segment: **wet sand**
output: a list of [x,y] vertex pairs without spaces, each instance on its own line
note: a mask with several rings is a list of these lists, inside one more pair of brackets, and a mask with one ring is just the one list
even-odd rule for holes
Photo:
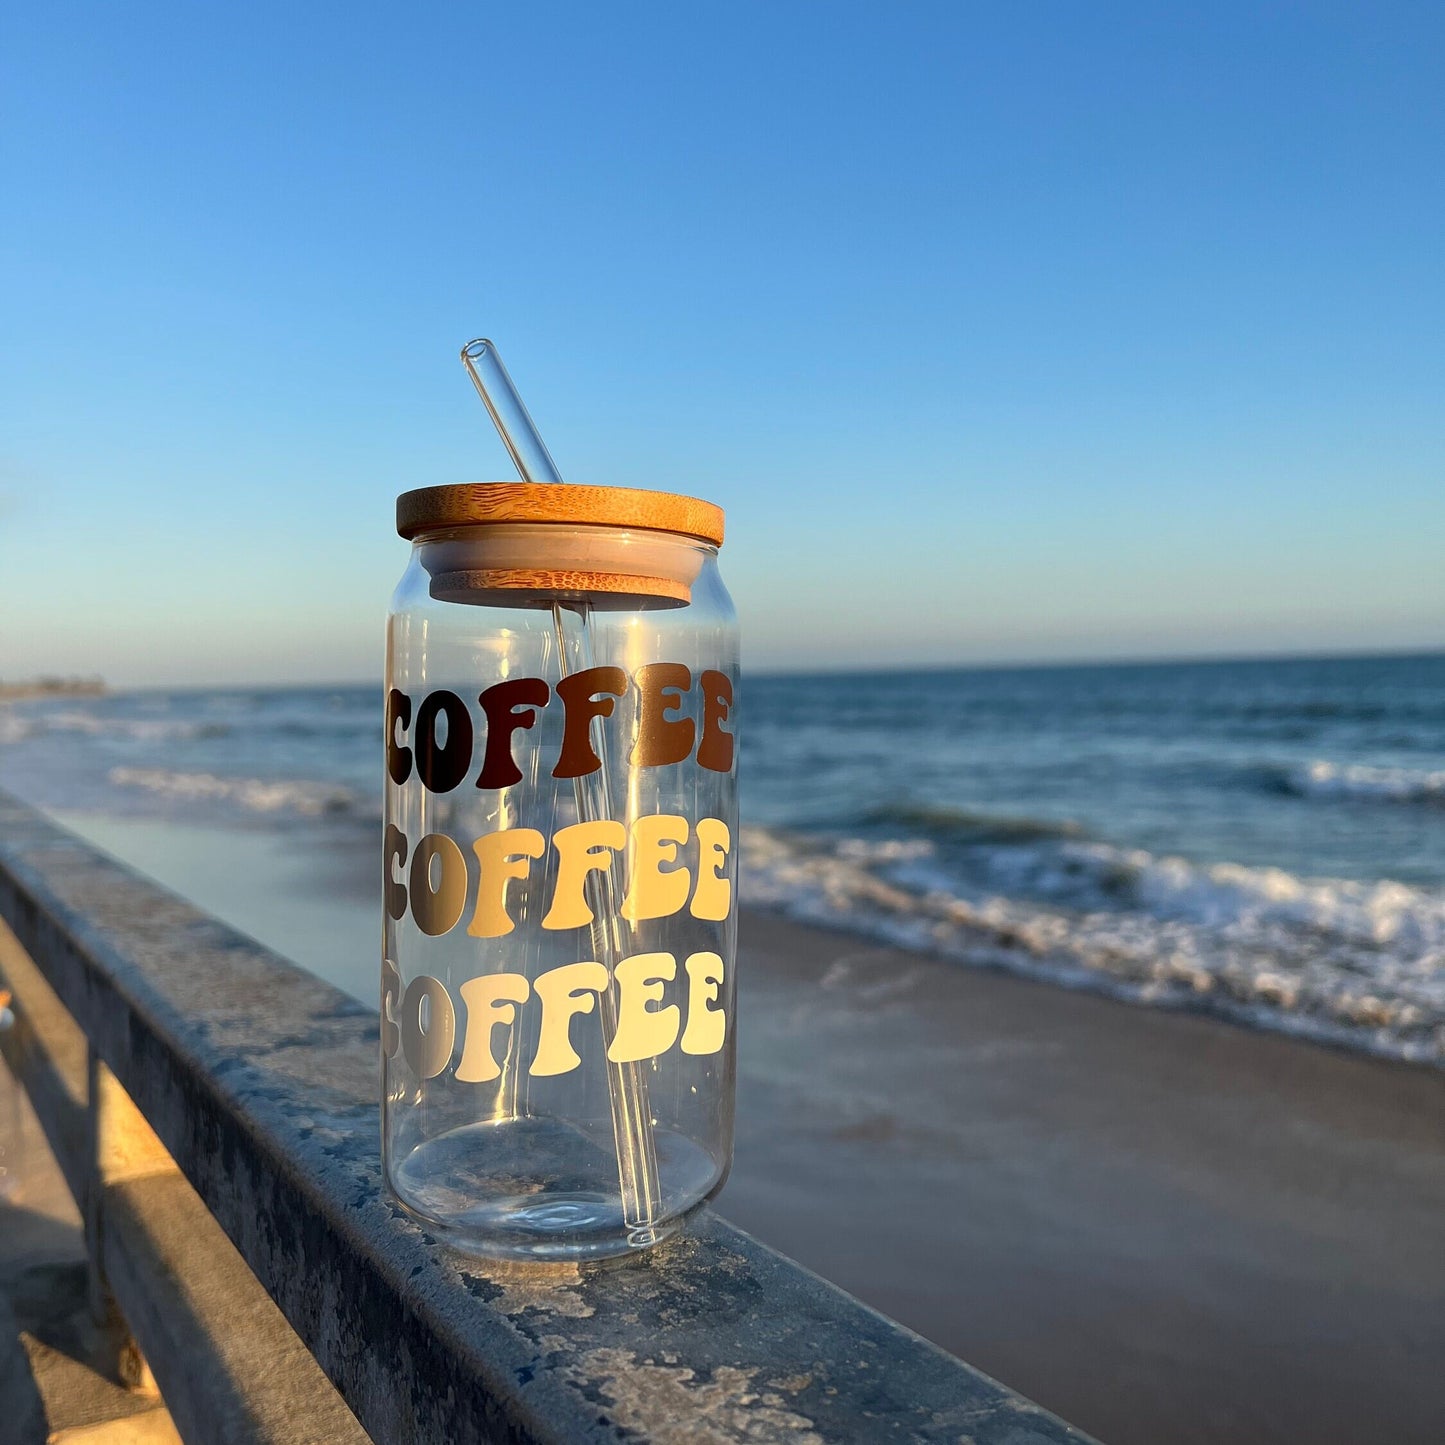
[[719,1206],[732,1220],[1112,1445],[1152,1442],[1439,1442],[1445,1430],[1445,1074],[1350,1055],[1206,1019],[1139,1007],[949,964],[765,916],[746,915],[742,931],[738,1161]]
[[[873,945],[859,938],[745,912],[740,963],[740,1075],[736,1166],[717,1206],[728,1218],[1112,1445],[1437,1443],[1445,1429],[1445,1073],[1368,1059],[1212,1020],[1139,1007]],[[375,997],[377,925],[373,854],[303,855],[276,836],[69,817],[97,842],[362,998]]]

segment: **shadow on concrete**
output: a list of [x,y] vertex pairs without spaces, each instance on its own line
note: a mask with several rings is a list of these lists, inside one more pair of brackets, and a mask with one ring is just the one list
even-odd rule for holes
[[17,1201],[0,1200],[0,1438],[8,1445],[42,1445],[56,1432],[107,1424],[158,1409],[154,1395],[128,1388],[119,1375],[119,1359],[124,1337],[119,1321],[100,1325],[91,1316],[82,1233],[75,1218],[57,1217],[55,1210],[32,1209]]

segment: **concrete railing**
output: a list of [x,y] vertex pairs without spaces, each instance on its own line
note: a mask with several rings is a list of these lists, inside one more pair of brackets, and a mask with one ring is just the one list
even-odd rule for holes
[[185,1440],[199,1442],[465,1442],[960,1441],[1022,1445],[1086,1437],[705,1211],[683,1236],[621,1266],[495,1266],[453,1253],[392,1203],[381,1186],[377,1121],[378,1032],[373,1012],[81,842],[24,805],[0,793],[0,951],[0,986],[12,990],[17,1023],[3,1038],[5,1058],[24,1084],[86,1219],[96,1302],[118,1309]]

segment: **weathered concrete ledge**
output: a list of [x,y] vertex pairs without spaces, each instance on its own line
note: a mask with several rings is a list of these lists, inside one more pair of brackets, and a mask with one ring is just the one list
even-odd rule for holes
[[449,1251],[388,1200],[382,1188],[377,1137],[377,1025],[373,1014],[322,982],[97,852],[26,806],[0,793],[0,914],[361,1423],[377,1442],[606,1441],[971,1441],[981,1445],[1032,1445],[1086,1437],[705,1211],[683,1237],[627,1264],[566,1269],[491,1266]]

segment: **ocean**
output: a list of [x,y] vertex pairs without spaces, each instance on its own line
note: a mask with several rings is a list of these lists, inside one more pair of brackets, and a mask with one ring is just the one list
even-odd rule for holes
[[[734,717],[741,740],[742,904],[1067,986],[1094,989],[1147,1006],[1194,1009],[1404,1060],[1445,1067],[1445,655],[745,677]],[[379,686],[149,691],[0,702],[0,785],[50,811],[269,833],[285,843],[353,855],[380,835],[381,695]]]

